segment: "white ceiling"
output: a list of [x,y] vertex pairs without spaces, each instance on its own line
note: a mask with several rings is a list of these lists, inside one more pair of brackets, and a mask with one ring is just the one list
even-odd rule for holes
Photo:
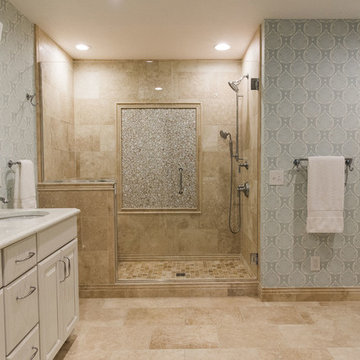
[[[27,18],[38,25],[46,32],[74,58],[89,59],[240,59],[257,28],[265,18],[360,18],[360,0],[10,0]],[[232,47],[230,51],[218,52],[213,49],[214,44],[222,41],[228,42]],[[75,49],[75,44],[82,42],[92,45],[89,52],[81,52]]]

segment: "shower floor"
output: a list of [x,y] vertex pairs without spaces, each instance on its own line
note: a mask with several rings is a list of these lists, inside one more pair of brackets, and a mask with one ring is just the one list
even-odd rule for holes
[[255,277],[250,271],[242,259],[236,258],[237,259],[205,260],[185,260],[147,261],[121,261],[118,265],[118,280],[177,280],[236,280],[246,280],[255,279]]

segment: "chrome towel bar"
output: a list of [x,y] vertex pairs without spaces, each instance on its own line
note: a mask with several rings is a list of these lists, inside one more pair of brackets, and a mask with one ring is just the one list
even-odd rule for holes
[[[298,170],[301,163],[302,162],[307,162],[308,160],[308,158],[295,158],[293,162],[294,168],[295,166]],[[353,171],[353,169],[354,169],[352,164],[353,162],[353,158],[345,158],[345,160],[346,170]]]
[[[354,168],[352,164],[353,162],[353,158],[345,158],[345,187],[347,184],[348,176],[348,172],[354,170]],[[308,160],[308,158],[297,158],[293,160],[294,169],[295,167],[297,171],[298,170],[301,165],[301,162],[307,162]]]

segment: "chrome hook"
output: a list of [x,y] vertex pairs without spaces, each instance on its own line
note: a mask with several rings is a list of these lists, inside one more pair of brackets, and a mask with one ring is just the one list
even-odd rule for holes
[[26,96],[26,100],[30,102],[31,105],[35,107],[36,105],[37,107],[37,103],[35,101],[35,103],[33,102],[35,97],[36,97],[36,94],[30,95],[32,94],[27,93]]

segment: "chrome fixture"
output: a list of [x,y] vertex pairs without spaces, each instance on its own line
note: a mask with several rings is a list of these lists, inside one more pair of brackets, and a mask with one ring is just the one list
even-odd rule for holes
[[11,166],[18,165],[19,165],[20,167],[21,163],[20,161],[15,161],[15,162],[11,160],[9,160],[8,163],[8,167],[11,168],[13,167]]
[[228,83],[232,90],[234,90],[236,94],[236,152],[234,156],[233,151],[233,146],[231,134],[222,130],[220,132],[220,136],[225,140],[229,137],[230,163],[230,195],[229,210],[228,221],[230,230],[234,235],[240,231],[241,221],[241,200],[240,193],[243,192],[247,197],[249,194],[249,187],[247,183],[238,186],[237,190],[238,202],[238,210],[237,215],[238,217],[237,228],[233,228],[231,220],[232,220],[233,206],[232,202],[233,200],[233,157],[238,164],[239,173],[242,167],[249,168],[248,162],[243,159],[239,157],[239,97],[243,98],[243,95],[238,95],[239,89],[239,85],[244,78],[249,79],[249,75],[247,73],[237,80],[229,82]]
[[237,189],[239,193],[242,192],[243,192],[246,197],[249,197],[250,186],[249,185],[246,181],[244,184],[240,184]]
[[31,94],[27,93],[26,96],[26,100],[30,102],[31,105],[35,107],[36,105],[37,107],[37,103],[35,102],[34,101],[34,100],[36,96],[36,94]]
[[231,134],[228,132],[224,132],[222,129],[220,132],[220,136],[224,139],[226,140],[229,136],[229,143],[230,157],[232,160],[233,156],[233,144]]
[[237,93],[239,90],[239,88],[238,87],[242,80],[245,78],[249,79],[249,74],[245,74],[247,75],[243,75],[240,79],[234,81],[228,82],[229,86]]
[[238,172],[240,173],[241,171],[241,167],[243,167],[247,169],[247,170],[249,169],[249,165],[247,161],[243,161],[245,162],[239,164],[238,166],[239,168]]
[[3,197],[0,197],[0,202],[2,202],[3,204],[7,204],[10,202]]
[[[353,158],[345,158],[345,186],[347,185],[348,175],[349,171],[353,171],[354,170],[353,163]],[[293,162],[293,168],[296,168],[296,170],[300,170],[301,162],[307,162],[308,160],[308,158],[295,158]]]
[[[294,167],[296,167],[296,169],[299,169],[299,167],[301,164],[301,162],[307,162],[308,160],[308,158],[295,158],[293,162]],[[350,171],[353,171],[354,169],[352,164],[353,160],[353,158],[345,158],[345,164],[346,168]]]
[[180,167],[179,170],[179,194],[182,195],[184,191],[183,184],[183,168]]
[[228,83],[232,90],[234,90],[236,94],[236,143],[236,150],[235,157],[237,161],[241,160],[239,157],[239,97],[243,98],[243,95],[238,95],[239,89],[239,85],[244,78],[249,79],[249,74],[245,74],[247,75],[243,75],[240,79],[234,81],[228,82]]

